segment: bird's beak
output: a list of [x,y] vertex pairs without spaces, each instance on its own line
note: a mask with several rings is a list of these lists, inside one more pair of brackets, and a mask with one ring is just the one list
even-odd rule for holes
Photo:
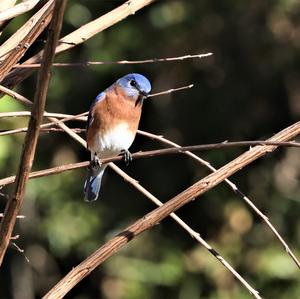
[[138,88],[139,94],[139,96],[136,102],[136,106],[140,104],[142,105],[144,100],[145,99],[146,99],[148,95],[147,93],[143,91]]

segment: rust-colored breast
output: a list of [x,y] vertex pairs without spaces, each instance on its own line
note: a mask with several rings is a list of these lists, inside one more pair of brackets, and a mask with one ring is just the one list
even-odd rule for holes
[[93,109],[93,120],[88,128],[87,137],[88,148],[93,148],[94,139],[98,134],[102,135],[116,126],[122,123],[127,123],[130,131],[135,135],[138,128],[139,123],[141,115],[142,103],[135,104],[137,102],[130,98],[125,95],[122,89],[116,86],[108,91],[107,89],[105,98],[96,103]]

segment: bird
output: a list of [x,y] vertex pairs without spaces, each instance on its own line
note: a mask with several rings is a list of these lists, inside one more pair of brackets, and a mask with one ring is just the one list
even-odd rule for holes
[[87,148],[91,153],[91,157],[84,186],[84,200],[88,202],[94,201],[98,199],[102,178],[108,164],[101,164],[101,159],[112,157],[122,154],[127,165],[132,159],[129,149],[135,138],[137,131],[141,115],[143,103],[151,91],[151,84],[145,76],[137,73],[131,73],[122,77],[98,95],[92,103],[88,115],[86,136]]

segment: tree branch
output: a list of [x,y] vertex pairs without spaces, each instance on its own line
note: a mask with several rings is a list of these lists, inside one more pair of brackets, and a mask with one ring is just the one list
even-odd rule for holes
[[6,10],[0,12],[0,23],[13,18],[26,12],[32,9],[39,1],[40,0],[28,0],[14,6],[14,7],[6,9]]
[[[157,58],[148,59],[140,60],[130,60],[108,61],[89,61],[78,63],[53,63],[52,66],[55,67],[87,67],[95,65],[100,65],[121,64],[142,64],[153,63],[164,62],[181,61],[189,59],[193,59],[197,58],[199,59],[213,55],[214,54],[209,52],[209,53],[190,55],[186,55],[177,57]],[[39,68],[41,64],[39,63],[32,63],[30,64],[25,63],[21,64],[17,64],[12,68]]]
[[[275,150],[277,146],[257,146],[244,153],[215,172],[200,180],[158,208],[147,214],[125,229],[120,233],[106,243],[92,254],[85,260],[73,269],[48,292],[43,298],[61,298],[65,295],[77,284],[85,277],[90,274],[93,270],[108,258],[118,251],[136,236],[149,229],[161,221],[170,214],[191,201],[200,195],[206,192],[253,161],[266,154]],[[285,141],[297,136],[300,132],[300,122],[299,122],[285,129],[268,140],[272,142]]]
[[54,4],[54,0],[50,0],[29,20],[13,35],[0,47],[0,56],[1,58],[5,57],[0,66],[0,80],[4,79],[8,73],[24,54],[30,46],[36,39],[49,23],[52,17],[53,10]]
[[[242,141],[238,142],[232,142],[211,144],[197,145],[173,148],[175,147],[141,152],[137,152],[132,154],[132,158],[135,159],[165,155],[170,154],[184,154],[188,151],[195,151],[217,149],[238,146],[246,146],[257,145],[262,147],[265,146],[271,146],[276,147],[280,146],[293,147],[300,147],[300,143],[293,142],[271,141]],[[89,161],[82,162],[62,165],[60,166],[38,171],[30,173],[29,178],[36,178],[56,174],[66,171],[72,170],[88,166],[89,165]],[[124,159],[123,156],[118,156],[114,157],[101,159],[102,164],[119,161]],[[11,176],[0,180],[0,186],[8,185],[14,182],[15,176]],[[62,122],[57,120],[52,122],[63,128],[67,127],[62,123]],[[70,132],[72,130],[69,128]],[[300,126],[300,124],[296,123]],[[250,151],[254,149],[252,148]]]
[[[201,244],[214,256],[243,284],[254,297],[258,299],[261,299],[257,291],[245,280],[235,270],[221,255],[208,244],[205,240],[201,238],[199,234],[192,229],[182,220],[175,214],[171,212],[170,216],[185,230],[190,234],[190,236],[194,238]],[[157,205],[161,207],[162,203],[148,191],[144,188],[135,180],[128,175],[113,163],[109,163],[110,168],[111,168],[120,175],[123,179],[129,183],[142,193],[153,202]],[[87,147],[86,141],[75,133],[68,127],[62,123],[57,125],[62,128],[66,133],[78,142],[84,147]],[[57,119],[51,119],[55,121]]]
[[[142,8],[154,1],[155,0],[129,0],[115,9],[100,17],[88,23],[59,40],[59,43],[56,49],[56,54],[60,53],[74,47],[79,44],[84,42],[100,32],[113,25],[119,22],[129,16],[135,13]],[[33,73],[33,69],[16,69],[11,71],[9,75],[0,83],[8,88],[12,88],[21,82]],[[26,64],[31,63],[40,63],[41,60],[42,52],[40,52],[26,61],[25,62]]]
[[5,253],[10,240],[13,228],[24,198],[26,182],[27,182],[33,162],[36,146],[45,105],[47,92],[50,78],[50,69],[52,61],[54,57],[55,49],[60,33],[65,5],[67,0],[57,0],[55,3],[53,18],[50,27],[42,62],[42,66],[39,73],[36,92],[31,116],[28,128],[28,131],[26,135],[19,168],[16,178],[16,184],[14,194],[7,203],[2,221],[0,227],[0,265],[2,264]]
[[[289,247],[283,238],[272,224],[267,216],[261,212],[249,198],[231,181],[228,179],[223,180],[234,192],[236,194],[249,205],[252,210],[264,221],[274,234],[280,242],[286,251],[294,261],[298,268],[300,268],[300,263],[298,259]],[[180,149],[180,145],[177,144],[161,136],[160,136],[139,130],[138,133],[149,138],[154,139],[166,144],[171,145]],[[192,158],[209,169],[213,172],[217,172],[217,169],[213,167],[210,163],[204,160],[191,152],[187,151],[183,153]]]

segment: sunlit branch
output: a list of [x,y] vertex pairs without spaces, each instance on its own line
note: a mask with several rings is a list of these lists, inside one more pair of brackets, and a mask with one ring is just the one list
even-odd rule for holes
[[[86,67],[96,65],[120,64],[140,64],[155,63],[162,62],[181,61],[189,59],[193,59],[197,58],[199,59],[213,55],[213,53],[203,53],[205,54],[186,55],[177,57],[157,58],[148,59],[142,60],[130,60],[108,61],[90,61],[78,63],[53,63],[52,66],[57,67]],[[15,68],[36,68],[40,67],[40,63],[25,63],[21,64],[17,64],[13,67]]]
[[[281,243],[286,251],[290,256],[298,267],[300,269],[300,263],[298,259],[289,247],[283,238],[272,224],[267,216],[261,212],[249,198],[231,181],[227,177],[224,181],[237,195],[249,205],[252,209],[267,225],[273,233]],[[153,139],[165,144],[171,145],[178,148],[181,146],[161,136],[147,132],[139,130],[138,133],[149,138]],[[213,172],[218,171],[211,164],[188,150],[183,153],[192,158],[209,169]]]

